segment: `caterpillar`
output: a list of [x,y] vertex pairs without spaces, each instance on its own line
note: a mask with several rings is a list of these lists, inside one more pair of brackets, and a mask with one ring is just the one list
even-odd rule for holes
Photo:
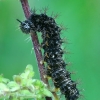
[[77,85],[75,81],[71,80],[71,74],[70,72],[66,70],[66,65],[67,65],[63,59],[62,57],[64,53],[64,52],[61,47],[61,46],[63,42],[63,40],[61,38],[60,34],[62,30],[62,28],[61,27],[57,25],[56,20],[55,22],[54,18],[50,17],[45,14],[41,13],[41,14],[32,13],[28,19],[22,22],[21,21],[17,19],[20,23],[20,29],[21,29],[23,33],[27,34],[31,32],[32,31],[36,33],[37,32],[41,32],[42,34],[43,42],[41,43],[42,47],[44,50],[44,60],[47,64],[48,65],[47,70],[47,75],[51,77],[54,82],[54,86],[57,88],[60,88],[61,93],[65,95],[66,100],[76,100],[78,99],[80,94],[78,89],[76,85]]

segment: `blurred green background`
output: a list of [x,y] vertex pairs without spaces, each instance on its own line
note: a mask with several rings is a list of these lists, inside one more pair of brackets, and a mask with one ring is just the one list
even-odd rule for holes
[[[71,64],[71,66],[67,68],[72,72],[74,71],[77,73],[72,75],[73,79],[78,80],[80,81],[79,88],[83,95],[84,96],[79,99],[86,100],[100,100],[100,0],[47,0],[29,0],[30,5],[33,10],[34,7],[38,10],[48,6],[49,8],[48,15],[51,15],[52,12],[60,14],[59,18],[55,21],[57,21],[59,25],[61,23],[68,28],[67,31],[63,31],[62,37],[66,37],[69,43],[70,44],[64,44],[64,47],[72,53],[70,54],[65,56],[65,60],[69,62],[70,60]],[[32,49],[32,45],[31,41],[27,42],[26,40],[29,36],[22,33],[18,28],[19,23],[16,20],[17,18],[21,20],[25,20],[24,14],[20,3],[19,0],[0,0],[0,73],[3,73],[5,77],[12,79],[12,75],[20,73],[24,70],[26,65],[31,63],[34,67],[35,74],[35,78],[39,78],[39,74],[36,73],[38,73],[37,64],[34,52],[31,53]],[[82,92],[81,89],[85,89]]]

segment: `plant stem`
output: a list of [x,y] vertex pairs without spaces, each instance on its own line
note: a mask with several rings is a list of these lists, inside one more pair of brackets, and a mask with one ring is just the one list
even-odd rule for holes
[[[46,84],[46,81],[43,75],[45,75],[44,65],[40,63],[42,60],[42,54],[40,49],[38,48],[40,48],[39,45],[39,41],[36,33],[31,33],[31,37],[33,45],[35,52],[37,60],[40,73],[41,80],[45,82]],[[22,5],[25,16],[27,19],[30,15],[30,10],[29,5],[27,0],[20,0]]]
[[[40,73],[40,77],[42,81],[48,85],[49,85],[48,82],[47,78],[44,78],[45,73],[45,69],[44,64],[39,63],[42,61],[42,53],[40,49],[39,42],[38,38],[36,33],[31,33],[31,37],[34,49],[36,56],[38,64],[39,71]],[[24,13],[26,18],[30,18],[29,17],[31,13],[30,12],[30,8],[28,2],[28,0],[20,0]],[[53,100],[49,97],[46,97],[46,100]]]

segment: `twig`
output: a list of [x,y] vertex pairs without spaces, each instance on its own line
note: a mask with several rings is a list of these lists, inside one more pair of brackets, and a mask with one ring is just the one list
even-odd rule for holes
[[[31,37],[33,45],[35,52],[37,60],[40,73],[41,80],[45,83],[48,84],[48,82],[47,78],[44,78],[45,73],[45,69],[44,64],[39,63],[42,61],[42,53],[40,49],[38,48],[40,48],[39,45],[39,41],[36,33],[31,33]],[[20,1],[22,5],[23,10],[26,18],[29,18],[30,14],[30,8],[28,2],[28,0],[20,0]],[[46,100],[53,100],[49,97],[46,97]]]

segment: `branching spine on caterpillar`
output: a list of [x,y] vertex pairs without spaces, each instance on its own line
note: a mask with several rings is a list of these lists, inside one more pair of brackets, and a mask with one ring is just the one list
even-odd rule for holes
[[60,35],[62,28],[61,28],[58,26],[53,18],[46,15],[46,13],[44,14],[38,14],[32,13],[30,17],[26,20],[22,22],[21,21],[17,19],[21,24],[20,25],[20,29],[21,29],[23,33],[29,34],[32,30],[33,31],[36,33],[36,32],[40,32],[42,33],[43,43],[42,41],[41,45],[44,50],[44,60],[47,64],[50,67],[47,67],[47,75],[51,77],[54,81],[54,85],[56,88],[60,88],[61,93],[65,95],[66,100],[76,100],[78,99],[80,94],[79,95],[79,91],[76,86],[76,82],[72,81],[71,78],[71,74],[70,72],[66,70],[66,65],[67,65],[63,59],[62,58],[62,57],[64,53],[64,52],[61,48],[61,46],[63,42],[63,41],[60,36]]

